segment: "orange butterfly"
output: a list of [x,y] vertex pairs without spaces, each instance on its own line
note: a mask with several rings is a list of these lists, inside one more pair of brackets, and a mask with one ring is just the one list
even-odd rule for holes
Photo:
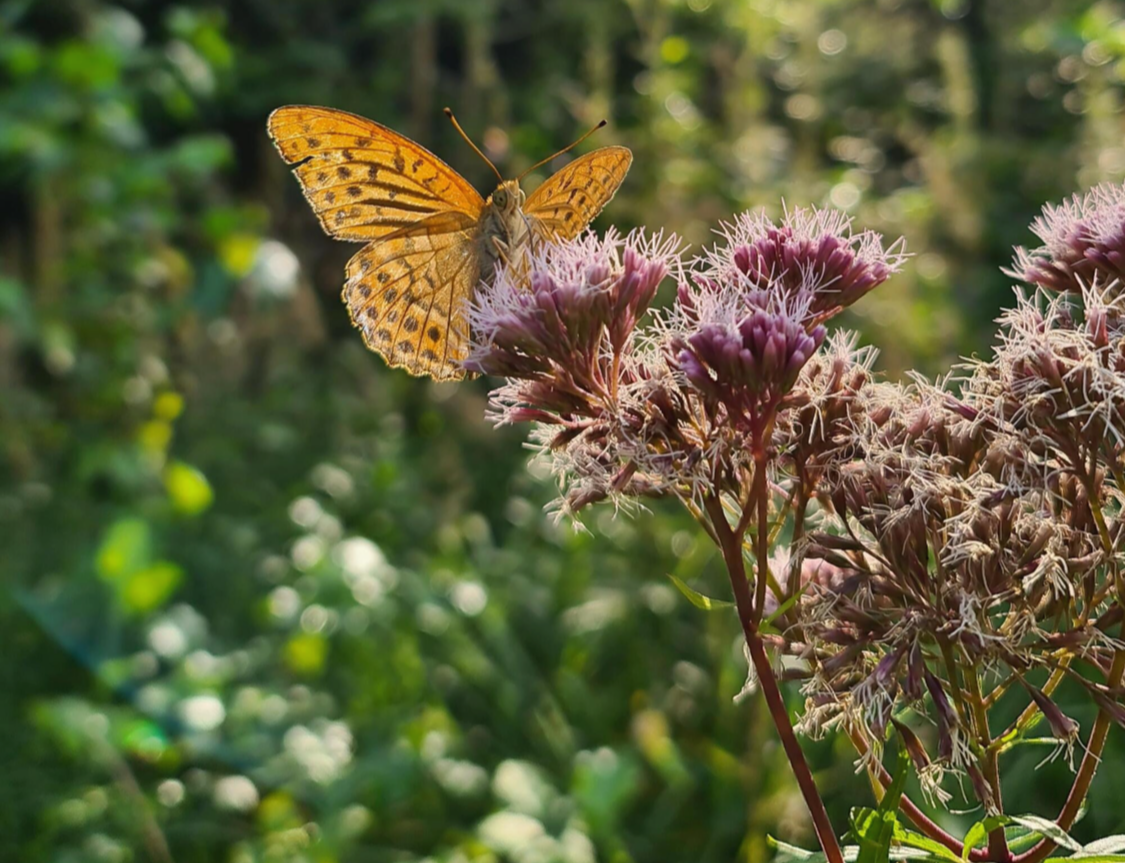
[[[572,238],[579,234],[613,197],[633,159],[628,148],[614,146],[598,149],[571,162],[526,197],[518,185],[525,175],[551,159],[545,159],[516,180],[505,181],[493,165],[471,141],[446,109],[458,132],[497,174],[500,184],[486,200],[459,174],[422,146],[377,123],[343,111],[313,106],[286,106],[271,112],[267,130],[285,161],[297,165],[294,172],[326,232],[335,238],[369,243],[348,261],[343,299],[367,346],[382,356],[390,366],[443,381],[465,377],[461,364],[469,350],[468,304],[482,278],[491,280],[497,262],[519,260],[538,241]],[[595,131],[591,131],[556,155],[566,152]]]

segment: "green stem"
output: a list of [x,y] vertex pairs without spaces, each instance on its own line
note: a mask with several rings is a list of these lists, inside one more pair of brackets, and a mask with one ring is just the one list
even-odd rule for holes
[[[1003,814],[1002,794],[998,763],[998,753],[992,746],[992,739],[988,723],[988,715],[981,692],[978,667],[974,665],[968,670],[965,677],[978,740],[983,751],[983,765],[985,778],[992,790],[994,804],[998,813]],[[996,863],[1004,863],[1011,860],[1012,856],[1006,840],[1004,829],[1002,825],[989,832],[988,838],[989,858]]]

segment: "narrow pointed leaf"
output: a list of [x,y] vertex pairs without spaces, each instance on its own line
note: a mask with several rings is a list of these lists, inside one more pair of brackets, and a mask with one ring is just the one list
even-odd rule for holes
[[675,575],[669,574],[668,576],[674,584],[691,603],[698,608],[709,611],[733,607],[734,603],[729,601],[713,599],[704,595],[693,589]]

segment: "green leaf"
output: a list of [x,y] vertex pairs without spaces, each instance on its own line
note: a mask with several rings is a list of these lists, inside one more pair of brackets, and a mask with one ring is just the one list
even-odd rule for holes
[[305,676],[317,676],[323,671],[327,657],[329,644],[326,639],[318,633],[302,633],[292,636],[285,646],[283,654],[286,665],[297,674]]
[[[773,863],[789,863],[789,861],[800,861],[800,863],[826,863],[827,859],[825,854],[821,851],[812,851],[788,844],[771,836],[767,836],[767,843],[778,852]],[[859,853],[859,847],[852,845],[841,848],[845,863],[856,863]]]
[[[890,858],[891,845],[894,835],[894,828],[897,822],[894,812],[886,812],[874,810],[864,807],[853,813],[852,832],[859,843],[859,855],[856,863],[887,863]],[[890,796],[889,792],[884,799]]]
[[734,603],[727,601],[713,599],[702,594],[689,587],[689,586],[675,575],[669,574],[668,576],[675,585],[692,604],[698,608],[709,611],[733,607]]
[[1082,851],[1082,846],[1073,839],[1055,822],[1035,815],[1023,815],[1021,816],[1010,816],[1011,822],[1028,828],[1050,839],[1059,846],[1072,851]]
[[128,613],[139,614],[148,613],[165,604],[182,580],[183,572],[176,564],[168,561],[159,561],[131,574],[119,588],[118,595]]
[[1009,819],[1004,816],[989,816],[973,824],[966,833],[961,856],[963,860],[968,859],[971,850],[979,845],[987,839],[988,834],[997,828],[1010,823]]
[[954,863],[960,863],[961,858],[950,849],[944,845],[924,835],[908,829],[900,829],[895,836],[895,844],[906,846],[928,852],[930,857]]
[[113,523],[107,531],[98,550],[95,563],[99,575],[108,582],[119,582],[146,566],[150,558],[151,537],[148,524],[140,518],[123,518]]
[[900,745],[898,749],[898,759],[893,780],[891,784],[879,805],[879,811],[884,814],[892,814],[897,813],[905,787],[910,770],[911,761],[905,746]]
[[774,612],[764,619],[760,627],[762,632],[769,633],[774,630],[774,625],[775,621],[789,610],[801,597],[805,590],[805,585],[794,594],[786,599]]
[[179,512],[188,516],[195,516],[206,510],[213,502],[213,491],[205,475],[195,468],[182,462],[174,461],[169,464],[164,472],[164,483],[172,505]]
[[1038,833],[1020,825],[1010,825],[1005,828],[1005,833],[1009,849],[1013,853],[1019,853],[1032,847],[1040,841],[1042,837]]
[[767,835],[767,842],[769,846],[776,850],[778,859],[789,859],[816,863],[826,860],[826,856],[821,852],[813,852],[787,843]]
[[1078,852],[1070,857],[1062,857],[1048,858],[1044,863],[1064,863],[1078,859],[1091,863],[1125,863],[1125,855],[1119,854],[1087,854]]
[[[897,834],[903,833],[896,817],[910,767],[910,758],[904,747],[898,749],[898,759],[892,783],[880,801],[876,811],[865,807],[853,811],[852,822],[852,833],[859,843],[858,863],[888,863],[892,855],[891,847]],[[929,857],[926,852],[915,849],[899,848],[895,857]]]
[[1118,856],[1118,852],[1125,851],[1125,835],[1112,835],[1092,842],[1084,846],[1081,851],[1075,853],[1074,857],[1087,857],[1107,855]]

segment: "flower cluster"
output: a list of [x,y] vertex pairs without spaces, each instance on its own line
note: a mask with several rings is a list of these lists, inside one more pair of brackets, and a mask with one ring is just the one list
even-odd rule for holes
[[[888,732],[901,737],[932,801],[947,802],[951,793],[941,780],[950,773],[966,775],[980,804],[999,812],[999,740],[1018,746],[1041,719],[1070,759],[1081,729],[1050,697],[1063,679],[1077,680],[1109,718],[1125,723],[1120,688],[1125,652],[1119,633],[1122,618],[1119,541],[1125,446],[1125,308],[1115,291],[1079,284],[1066,293],[1021,293],[1003,318],[994,357],[966,365],[961,381],[932,384],[920,379],[908,386],[862,381],[844,410],[831,411],[839,446],[802,456],[831,507],[803,550],[808,561],[825,561],[835,569],[831,586],[812,580],[788,620],[783,649],[807,662],[807,709],[800,725],[811,734],[842,726],[860,746],[862,765],[878,764]],[[988,724],[992,708],[1011,692],[1023,693],[1028,707],[1008,728],[999,731]],[[928,718],[920,727],[907,716]],[[799,438],[789,448],[801,454]]]
[[[884,252],[878,234],[852,234],[849,218],[827,211],[796,209],[775,227],[761,215],[745,215],[724,230],[726,240],[685,268],[677,253],[678,239],[635,232],[623,238],[611,230],[603,239],[589,233],[568,244],[542,246],[515,266],[499,269],[491,287],[482,288],[470,315],[475,347],[465,365],[469,370],[508,378],[492,395],[493,419],[501,423],[536,422],[533,437],[562,483],[564,509],[572,511],[608,496],[620,502],[632,496],[670,493],[697,500],[704,486],[717,484],[733,494],[746,478],[737,469],[752,456],[747,436],[763,442],[804,368],[827,336],[822,320],[889,276],[904,260],[897,244]],[[679,283],[673,307],[655,312],[650,326],[640,326],[661,280],[670,273]],[[751,279],[748,261],[762,265],[772,255],[772,277],[759,268]]]
[[[560,482],[567,513],[607,498],[620,505],[647,495],[679,497],[722,553],[752,668],[749,682],[762,686],[828,857],[835,845],[777,688],[777,677],[802,679],[807,701],[798,729],[816,735],[831,727],[847,733],[877,783],[885,742],[894,734],[914,762],[925,795],[946,804],[958,787],[991,813],[1002,813],[1001,755],[1048,732],[1071,760],[1082,730],[1052,699],[1057,687],[1068,678],[1087,691],[1100,712],[1071,796],[1080,801],[1093,776],[1109,720],[1125,725],[1122,536],[1125,530],[1125,294],[1118,290],[1125,247],[1125,189],[1106,186],[1057,208],[1048,207],[1034,227],[1046,246],[1017,254],[1013,272],[1032,286],[1003,317],[994,357],[962,366],[956,378],[887,383],[873,375],[874,352],[846,333],[827,334],[826,322],[900,269],[905,258],[901,243],[852,229],[850,217],[831,211],[794,209],[777,224],[761,213],[743,214],[722,229],[720,243],[684,265],[674,238],[588,234],[569,244],[541,247],[481,291],[471,317],[476,344],[467,368],[508,378],[491,396],[495,421],[533,423],[532,439]],[[1024,710],[1005,730],[991,722],[996,704],[1022,698]],[[651,310],[659,283],[669,274],[678,280],[674,302]],[[961,843],[929,822],[919,822],[931,837],[960,853]],[[989,850],[1006,860],[1002,831],[993,833]],[[1075,813],[1065,809],[1058,822],[1067,828]]]

